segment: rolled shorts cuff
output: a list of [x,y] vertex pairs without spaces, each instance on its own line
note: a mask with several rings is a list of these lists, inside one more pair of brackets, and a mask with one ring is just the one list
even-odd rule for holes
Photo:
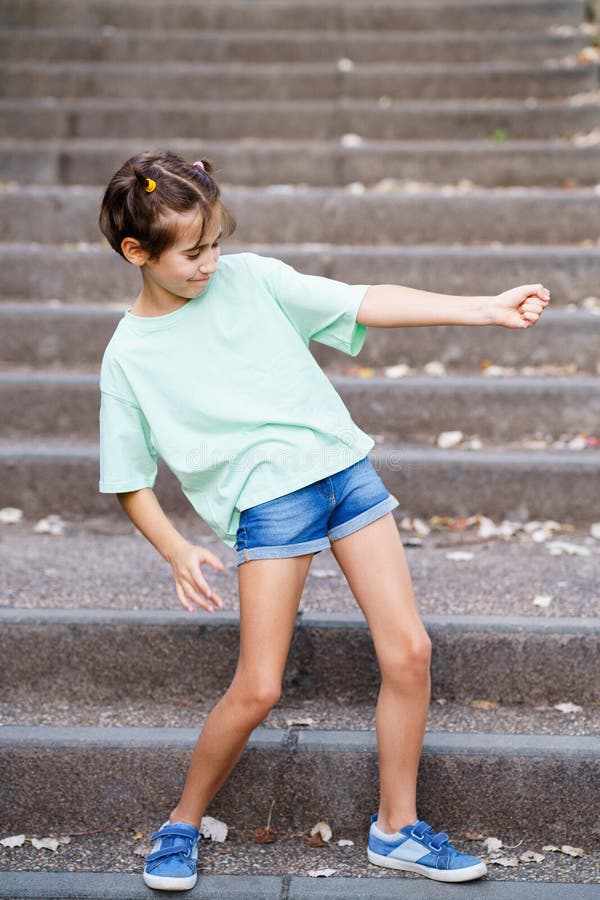
[[279,558],[302,555],[309,553],[314,553],[330,547],[330,542],[328,538],[319,538],[311,541],[271,547],[256,547],[247,549],[243,548],[236,551],[236,561],[238,565],[249,560],[257,559]]
[[391,493],[386,499],[349,520],[334,528],[327,533],[330,540],[335,540],[348,535],[385,514],[399,505],[399,501]]
[[329,531],[327,538],[320,538],[310,541],[278,546],[268,547],[243,548],[236,551],[236,565],[240,564],[253,559],[265,559],[291,557],[311,553],[316,553],[329,548],[332,541],[348,535],[379,518],[399,505],[397,498],[390,494],[386,499]]

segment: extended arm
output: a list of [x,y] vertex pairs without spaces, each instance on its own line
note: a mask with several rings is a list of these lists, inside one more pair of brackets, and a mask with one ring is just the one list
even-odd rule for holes
[[377,284],[368,288],[360,305],[356,321],[367,326],[382,327],[396,327],[438,325],[489,325],[493,324],[521,328],[534,324],[549,301],[550,294],[542,284],[524,285],[511,289],[496,296],[456,296],[429,292],[405,286],[389,284]]
[[[172,567],[177,594],[182,605],[189,611],[194,611],[191,600],[209,612],[214,612],[214,607],[223,608],[224,604],[222,598],[211,590],[201,572],[201,564],[208,563],[218,571],[223,571],[223,565],[215,554],[203,547],[191,544],[177,531],[164,512],[154,492],[150,487],[134,491],[117,493],[118,500],[125,512],[140,531],[155,547]],[[215,605],[210,605],[205,597]]]

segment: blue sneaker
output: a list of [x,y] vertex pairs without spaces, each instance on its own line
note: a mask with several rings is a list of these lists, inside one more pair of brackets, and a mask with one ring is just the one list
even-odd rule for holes
[[424,821],[418,819],[411,825],[407,825],[394,834],[388,834],[380,830],[376,824],[378,813],[371,815],[367,854],[370,862],[376,865],[418,873],[435,880],[447,882],[460,882],[479,878],[487,873],[487,865],[478,858],[460,853],[449,842],[448,835],[444,832],[437,832]]
[[158,831],[151,835],[150,841],[158,841],[146,859],[146,864],[143,874],[144,883],[151,888],[166,890],[189,890],[195,885],[197,878],[196,868],[198,855],[199,830],[189,823],[181,822],[171,823],[167,820]]

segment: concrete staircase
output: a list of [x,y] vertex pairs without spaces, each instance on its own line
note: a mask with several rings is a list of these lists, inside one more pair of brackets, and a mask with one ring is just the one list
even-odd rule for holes
[[[226,201],[238,215],[239,229],[222,252],[246,249],[280,257],[301,270],[350,282],[395,282],[445,293],[488,294],[539,280],[552,290],[552,303],[537,326],[521,332],[497,328],[372,329],[356,360],[316,343],[311,348],[360,425],[377,439],[371,458],[401,505],[396,513],[424,620],[433,642],[432,699],[419,777],[418,815],[450,833],[456,847],[488,859],[488,876],[468,888],[477,898],[592,898],[598,863],[600,544],[589,531],[600,518],[600,402],[598,348],[600,92],[592,45],[598,38],[582,0],[383,0],[334,2],[107,0],[0,0],[0,420],[0,505],[23,509],[20,523],[0,526],[0,665],[7,690],[0,706],[0,835],[71,835],[56,852],[0,845],[0,898],[137,898],[155,896],[141,882],[142,850],[179,795],[189,756],[203,720],[229,683],[237,661],[239,609],[234,555],[195,517],[170,472],[160,464],[156,493],[180,531],[220,555],[226,571],[209,579],[226,601],[228,611],[191,622],[179,605],[168,567],[97,485],[98,371],[103,348],[138,287],[135,273],[101,242],[95,219],[102,187],[120,162],[141,149],[166,146],[216,162]],[[373,867],[366,860],[367,817],[378,807],[374,711],[380,676],[367,626],[329,550],[315,558],[302,599],[281,701],[256,731],[232,776],[207,811],[231,826],[225,844],[202,840],[198,883],[189,896],[255,898],[452,897],[459,888]],[[544,851],[543,862],[496,866],[474,833],[502,838],[511,855]],[[510,537],[482,536],[468,516],[529,523]],[[308,846],[307,832],[322,817],[332,824],[335,839],[322,849]],[[280,839],[271,845],[252,842],[254,830],[267,822],[271,801]],[[53,512],[65,520],[63,535],[33,533],[33,523]],[[441,517],[427,534],[409,529],[408,517]],[[560,523],[552,540],[537,541],[536,520]],[[466,441],[444,450],[436,437],[460,429]],[[580,846],[583,856],[541,850],[547,844]],[[308,871],[328,867],[333,877],[311,878]],[[451,550],[470,551],[471,560],[452,560]],[[534,604],[535,595],[552,596],[549,607]],[[554,706],[571,702],[582,709],[565,713]],[[388,367],[410,366],[407,377]]]

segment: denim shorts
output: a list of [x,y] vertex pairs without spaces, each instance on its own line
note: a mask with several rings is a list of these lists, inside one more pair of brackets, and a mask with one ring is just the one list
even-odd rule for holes
[[347,535],[370,523],[400,504],[388,491],[367,456],[347,468],[299,489],[241,511],[236,537],[236,565],[254,559],[289,557],[310,553],[316,553],[329,548],[330,542]]

